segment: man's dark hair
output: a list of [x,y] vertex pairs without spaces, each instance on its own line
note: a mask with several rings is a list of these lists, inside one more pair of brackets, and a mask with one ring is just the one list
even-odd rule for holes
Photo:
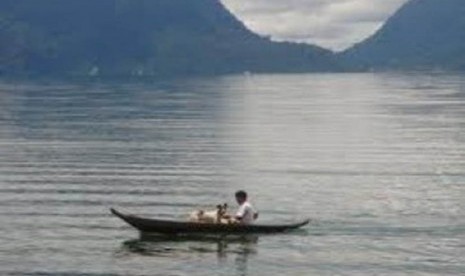
[[236,192],[235,195],[237,198],[247,198],[247,193],[245,191],[241,190],[240,190]]

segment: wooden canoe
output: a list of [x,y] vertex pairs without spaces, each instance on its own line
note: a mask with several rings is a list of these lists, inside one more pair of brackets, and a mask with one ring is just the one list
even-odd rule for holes
[[296,223],[288,224],[268,225],[252,224],[254,225],[226,224],[219,224],[197,223],[165,220],[142,218],[137,216],[124,214],[112,208],[111,210],[112,214],[118,217],[142,233],[150,233],[174,235],[181,234],[219,234],[223,235],[246,234],[268,234],[285,232],[299,228],[308,224],[311,220],[306,220]]

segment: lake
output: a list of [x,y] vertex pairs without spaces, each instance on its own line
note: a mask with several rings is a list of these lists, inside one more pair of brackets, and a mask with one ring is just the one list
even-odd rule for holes
[[[149,83],[0,82],[0,275],[57,276],[258,275],[465,275],[465,79],[463,75],[405,73],[379,74],[251,75],[164,81]],[[185,220],[190,211],[226,202],[235,210],[234,191],[246,188],[260,213],[260,221],[266,223],[294,221],[303,218],[312,218],[311,224],[298,231],[281,235],[261,236],[256,241],[200,240],[177,241],[173,240],[144,241],[138,239],[138,233],[108,212],[110,207],[142,216]]]

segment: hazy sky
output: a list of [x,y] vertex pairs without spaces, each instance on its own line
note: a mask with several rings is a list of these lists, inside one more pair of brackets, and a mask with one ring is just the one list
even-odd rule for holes
[[336,50],[346,48],[370,35],[378,29],[388,17],[392,14],[404,3],[409,0],[222,0],[225,5],[252,30],[263,35],[270,35],[273,39],[306,42],[315,44]]

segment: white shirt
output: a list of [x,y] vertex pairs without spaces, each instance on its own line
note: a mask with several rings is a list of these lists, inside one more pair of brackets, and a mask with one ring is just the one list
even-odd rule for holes
[[236,214],[236,217],[240,217],[241,219],[241,223],[244,224],[252,224],[255,219],[254,218],[256,211],[252,205],[247,201],[245,201],[239,208]]

